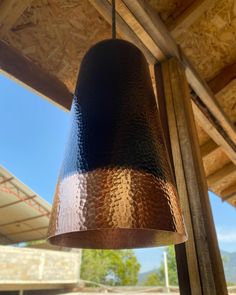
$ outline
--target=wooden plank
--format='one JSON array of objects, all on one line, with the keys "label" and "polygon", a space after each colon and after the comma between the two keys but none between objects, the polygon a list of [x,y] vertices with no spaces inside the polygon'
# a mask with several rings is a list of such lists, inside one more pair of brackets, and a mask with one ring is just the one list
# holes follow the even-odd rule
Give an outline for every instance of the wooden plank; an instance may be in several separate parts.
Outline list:
[{"label": "wooden plank", "polygon": [[[172,93],[173,108],[174,112],[168,111],[168,116],[175,116],[176,127],[178,132],[178,137],[174,137],[170,136],[173,149],[179,144],[180,154],[173,154],[174,159],[179,162],[179,158],[181,158],[182,166],[175,164],[176,180],[182,168],[184,172],[184,176],[181,180],[177,181],[178,190],[183,185],[182,182],[185,182],[188,195],[188,202],[190,209],[194,235],[194,239],[199,267],[199,272],[201,279],[202,294],[207,294],[211,295],[216,294],[227,294],[223,268],[216,236],[215,228],[208,195],[206,182],[200,152],[191,104],[190,94],[185,76],[184,69],[177,59],[173,58],[168,61]],[[193,272],[190,268],[188,272]],[[200,294],[196,292],[195,294]]]},{"label": "wooden plank", "polygon": [[18,19],[23,13],[25,9],[29,7],[32,1],[33,0],[25,0],[21,1],[17,0],[3,0],[0,4],[0,38],[2,38],[14,25]]},{"label": "wooden plank", "polygon": [[181,34],[186,32],[192,24],[198,20],[203,14],[215,4],[215,0],[195,0],[197,1],[193,1],[191,5],[186,8],[178,17],[171,22],[167,23],[167,26],[169,30],[174,38],[178,38]]},{"label": "wooden plank", "polygon": [[210,139],[211,140],[209,140],[204,144],[200,146],[200,148],[201,154],[203,159],[220,148],[214,141]]},{"label": "wooden plank", "polygon": [[[158,84],[157,90],[158,106],[159,104],[160,115],[169,153],[171,160],[179,195],[180,202],[188,235],[188,241],[180,249],[177,244],[176,248],[177,268],[180,287],[182,294],[187,294],[191,295],[191,290],[195,290],[196,294],[201,294],[201,282],[199,273],[197,256],[191,214],[188,200],[188,196],[184,173],[182,158],[180,156],[181,152],[179,142],[178,132],[172,98],[172,90],[168,62],[155,66],[155,74],[156,84]],[[162,75],[158,74],[161,70]],[[178,172],[177,174],[176,167],[178,167]],[[172,143],[176,141],[176,145]]]},{"label": "wooden plank", "polygon": [[[154,57],[160,61],[163,59],[160,55],[155,55],[157,51],[153,47],[153,41],[151,47],[149,42],[147,42],[147,35],[153,40],[156,46],[163,53],[164,57],[175,56],[184,64],[187,78],[189,83],[204,105],[206,107],[201,109],[198,106],[194,107],[194,113],[197,112],[198,123],[213,139],[217,144],[221,146],[232,161],[236,162],[236,132],[235,128],[218,104],[213,94],[207,85],[192,66],[190,62],[179,48],[168,30],[161,20],[157,13],[151,8],[146,1],[140,0],[132,1],[134,0],[120,0],[117,9],[118,17],[124,18],[126,23],[139,39],[143,45],[145,45]],[[205,112],[205,108],[209,111],[214,120],[210,122],[207,114]],[[219,125],[224,132],[223,136],[219,131]],[[126,32],[124,29],[123,33],[126,37]],[[91,0],[92,5],[95,2]],[[224,138],[226,134],[228,138]],[[106,2],[110,5],[109,1]],[[100,7],[101,10],[104,9]]]},{"label": "wooden plank", "polygon": [[[223,197],[223,201],[231,202],[232,201],[235,199],[236,200],[236,194],[236,193],[231,195],[230,195],[224,198]],[[234,205],[236,205],[236,201],[235,201],[234,200]]]},{"label": "wooden plank", "polygon": [[[183,77],[180,77],[181,72],[176,61],[173,59],[168,62],[173,96],[172,98],[174,111],[176,118],[176,127],[178,131],[179,142],[178,143],[173,139],[172,145],[179,144],[180,146],[180,156],[182,161],[184,174],[184,179],[182,179],[186,184],[188,199],[193,226],[195,246],[197,251],[197,258],[199,265],[199,272],[202,288],[202,294],[217,294],[214,282],[212,265],[210,260],[209,251],[206,239],[206,230],[204,226],[204,221],[201,212],[201,204],[199,194],[199,184],[197,181],[196,176],[194,159],[192,153],[192,139],[189,130],[189,119],[190,119],[186,110],[185,104],[189,103],[185,97],[186,93],[184,87],[188,87],[186,82],[185,86],[184,83]],[[178,174],[180,170],[178,166],[175,166],[176,174]],[[200,251],[203,255],[199,255]],[[187,98],[190,98],[189,94]]]},{"label": "wooden plank", "polygon": [[[155,62],[155,58],[151,52],[149,50],[142,42],[138,37],[122,18],[117,14],[116,17],[116,29],[118,34],[132,43],[136,44],[144,54],[149,63],[152,64]],[[104,18],[110,25],[112,20],[112,19],[110,2],[107,0],[89,0],[89,1],[97,10]]]},{"label": "wooden plank", "polygon": [[159,49],[156,45],[154,41],[148,33],[143,27],[133,14],[131,14],[127,6],[121,1],[117,1],[116,5],[116,9],[118,12],[122,17],[122,18],[129,26],[133,30],[140,40],[145,40],[145,43],[143,42],[145,45],[153,55],[154,56],[159,60],[163,60],[165,57],[161,49]]},{"label": "wooden plank", "polygon": [[221,195],[225,201],[228,197],[229,197],[236,194],[236,183],[228,187],[221,192]]},{"label": "wooden plank", "polygon": [[[130,19],[134,18],[140,23],[143,28],[152,38],[155,42],[156,46],[160,48],[163,53],[165,57],[174,56],[178,58],[180,62],[184,64],[187,79],[192,88],[209,110],[212,114],[225,129],[228,134],[232,137],[234,144],[236,144],[236,133],[235,129],[233,125],[221,109],[214,96],[210,89],[206,83],[200,76],[189,60],[175,42],[165,25],[163,23],[158,15],[145,1],[141,0],[134,1],[130,0],[123,0],[130,12]],[[139,30],[133,29],[139,37],[145,45],[145,38],[140,34],[139,36]],[[157,59],[158,59],[152,51],[152,47],[150,50]],[[128,19],[127,14],[124,18]],[[123,11],[118,11],[119,13]],[[122,18],[124,16],[121,14]],[[132,21],[130,24],[132,25]]]},{"label": "wooden plank", "polygon": [[222,69],[219,74],[214,77],[213,79],[208,82],[208,85],[211,89],[214,94],[216,94],[222,90],[224,88],[232,81],[235,79],[236,79],[236,62],[234,63],[229,65]]},{"label": "wooden plank", "polygon": [[71,106],[73,95],[69,91],[65,85],[55,77],[44,70],[35,64],[29,59],[23,56],[19,52],[2,41],[0,41],[0,72],[1,72],[10,76],[10,78],[15,79],[19,82],[21,82],[32,90],[43,96],[50,101],[54,102],[57,105],[62,107],[67,110],[69,110]]},{"label": "wooden plank", "polygon": [[222,168],[216,172],[208,176],[207,181],[207,182],[210,188],[211,187],[216,186],[222,182],[223,182],[225,178],[227,178],[231,175],[235,174],[236,176],[236,166],[232,163],[230,162]]},{"label": "wooden plank", "polygon": [[194,68],[183,52],[181,52],[182,57],[182,61],[185,67],[185,72],[189,83],[194,91],[200,99],[202,103],[209,111],[216,122],[216,124],[220,125],[221,127],[230,138],[231,139],[235,149],[236,149],[236,132],[235,127],[219,105],[207,83],[203,80]]},{"label": "wooden plank", "polygon": [[232,143],[231,138],[228,137],[227,133],[222,135],[221,131],[222,129],[218,126],[217,128],[212,121],[210,121],[206,114],[204,114],[202,110],[196,103],[192,102],[192,104],[194,115],[196,120],[204,131],[214,140],[216,144],[217,144],[223,149],[225,153],[234,164],[236,165],[236,154],[234,146],[232,146]]},{"label": "wooden plank", "polygon": [[[179,51],[178,47],[170,33],[162,21],[157,13],[148,5],[146,1],[140,0],[132,1],[134,0],[122,0],[123,5],[126,6],[126,11],[125,9],[127,15],[124,16],[128,25],[132,28],[142,42],[146,45],[145,35],[140,33],[139,29],[136,27],[132,27],[134,17],[141,26],[146,33],[152,38],[156,45],[156,47],[160,49],[163,54],[163,58],[156,56],[150,47],[149,49],[154,56],[159,62],[170,56],[175,56],[180,58]],[[122,11],[116,9],[122,18],[123,18]]]}]

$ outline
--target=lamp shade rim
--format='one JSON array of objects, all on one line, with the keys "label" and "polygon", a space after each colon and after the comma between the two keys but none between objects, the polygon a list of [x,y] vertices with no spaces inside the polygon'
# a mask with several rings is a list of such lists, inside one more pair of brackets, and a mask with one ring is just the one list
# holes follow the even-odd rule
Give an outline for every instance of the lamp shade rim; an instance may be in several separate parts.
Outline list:
[{"label": "lamp shade rim", "polygon": [[166,246],[170,244],[178,244],[183,243],[187,240],[187,236],[184,231],[183,233],[165,230],[141,228],[98,228],[96,229],[92,229],[68,232],[60,234],[49,236],[47,240],[50,244],[59,246],[76,248],[95,249],[127,249],[136,248],[153,247]]}]

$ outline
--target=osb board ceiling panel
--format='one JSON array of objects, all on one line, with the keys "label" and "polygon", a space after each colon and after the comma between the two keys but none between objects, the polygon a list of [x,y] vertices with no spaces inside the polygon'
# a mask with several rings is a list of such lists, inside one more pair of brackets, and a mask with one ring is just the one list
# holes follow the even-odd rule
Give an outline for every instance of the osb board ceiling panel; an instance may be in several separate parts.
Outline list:
[{"label": "osb board ceiling panel", "polygon": [[171,22],[187,8],[194,0],[164,0],[166,1],[160,0],[146,0],[148,3],[150,5],[159,13],[161,17],[166,23],[170,23]]},{"label": "osb board ceiling panel", "polygon": [[111,30],[109,24],[104,20],[90,3],[86,0],[81,1],[75,0],[37,0],[32,3],[30,8],[25,11],[13,28],[6,36],[5,40],[39,65],[51,73],[55,75],[67,85],[73,93],[78,71],[81,60],[85,53],[92,45],[101,40],[111,37]]},{"label": "osb board ceiling panel", "polygon": [[[214,5],[213,5],[189,28],[180,35],[176,42],[180,43],[185,52],[203,77],[207,80],[209,80],[219,73],[223,67],[236,61],[236,1],[230,0],[216,0]],[[169,0],[167,1],[151,0],[146,1],[159,13],[164,22],[168,25],[173,24],[183,11],[193,4],[193,0]],[[236,80],[235,80],[219,93],[216,97],[220,105],[225,112],[234,123],[236,122]],[[198,132],[200,144],[205,143],[209,138],[207,134],[198,126]]]},{"label": "osb board ceiling panel", "polygon": [[[178,37],[177,41],[181,46],[196,68],[199,72],[207,81],[213,78],[226,66],[235,62],[236,60],[236,1],[232,0],[216,0],[214,6],[203,14],[201,18],[196,21],[188,30]],[[219,103],[222,108],[232,121],[234,124],[236,121],[236,81],[233,81],[216,96]]]},{"label": "osb board ceiling panel", "polygon": [[[75,83],[81,60],[86,51],[94,44],[99,41],[111,37],[111,30],[110,26],[87,0],[35,0],[19,19],[10,32],[4,38],[9,44],[18,49],[37,64],[56,76],[66,84],[71,92],[74,92]],[[181,44],[187,54],[204,78],[209,79],[215,76],[224,66],[236,61],[236,9],[232,0],[217,0],[216,5],[191,26],[189,30],[182,35],[177,41]],[[162,18],[166,23],[170,23],[176,19],[183,9],[192,3],[192,0],[146,0],[160,13]],[[234,95],[234,84],[230,87],[217,95],[217,99],[230,117],[235,121],[235,105],[232,103]],[[209,136],[198,126],[198,132],[200,144],[204,144],[209,140]],[[206,172],[209,173],[215,168],[209,166]],[[212,162],[215,163],[215,158],[211,158]]]},{"label": "osb board ceiling panel", "polygon": [[208,10],[186,31],[178,38],[177,42],[180,43],[186,54],[191,60],[196,68],[204,79],[208,80],[212,78],[223,68],[227,65],[235,62],[236,58],[236,1],[232,0],[216,0],[215,4],[212,8]]}]

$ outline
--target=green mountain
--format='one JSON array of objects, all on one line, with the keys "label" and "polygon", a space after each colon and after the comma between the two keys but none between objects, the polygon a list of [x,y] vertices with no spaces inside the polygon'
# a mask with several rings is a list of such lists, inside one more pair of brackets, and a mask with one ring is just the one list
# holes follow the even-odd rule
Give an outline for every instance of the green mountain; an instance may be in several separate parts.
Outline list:
[{"label": "green mountain", "polygon": [[225,272],[226,280],[228,283],[232,283],[236,284],[236,252],[230,253],[231,252],[221,251],[221,255],[223,260],[224,268]]},{"label": "green mountain", "polygon": [[[236,285],[236,252],[234,252],[232,253],[221,250],[221,255],[223,260],[225,275],[227,283],[231,283]],[[139,274],[139,284],[141,285],[150,274],[155,272],[157,270],[150,270],[150,271],[142,273]]]}]

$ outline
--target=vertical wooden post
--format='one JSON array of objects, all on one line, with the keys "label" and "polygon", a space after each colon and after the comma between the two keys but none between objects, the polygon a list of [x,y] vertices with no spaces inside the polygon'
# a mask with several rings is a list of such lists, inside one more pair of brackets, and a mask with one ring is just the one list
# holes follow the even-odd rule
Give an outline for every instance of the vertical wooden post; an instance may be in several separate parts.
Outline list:
[{"label": "vertical wooden post", "polygon": [[158,103],[161,117],[167,141],[167,146],[172,157],[173,168],[182,209],[188,234],[188,240],[185,244],[176,247],[177,264],[180,287],[181,294],[188,295],[228,295],[225,280],[224,273],[215,231],[208,194],[206,180],[204,173],[197,135],[191,104],[190,93],[184,70],[182,66],[176,58],[172,58],[155,67],[155,73],[157,88]]}]

